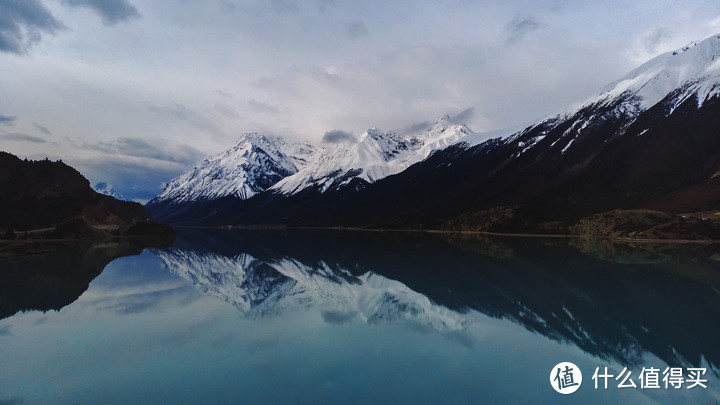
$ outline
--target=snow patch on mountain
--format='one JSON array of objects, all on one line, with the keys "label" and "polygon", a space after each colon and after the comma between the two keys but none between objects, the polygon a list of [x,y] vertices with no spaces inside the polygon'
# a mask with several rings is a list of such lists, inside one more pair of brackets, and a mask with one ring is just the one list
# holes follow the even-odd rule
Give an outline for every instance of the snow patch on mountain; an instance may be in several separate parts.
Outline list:
[{"label": "snow patch on mountain", "polygon": [[168,182],[161,193],[148,204],[182,203],[216,199],[230,196],[245,199],[269,189],[281,194],[290,195],[310,187],[315,187],[322,192],[345,185],[355,178],[371,183],[388,176],[399,173],[414,164],[423,160],[436,151],[461,142],[473,147],[489,137],[484,134],[473,133],[467,126],[452,123],[450,117],[446,115],[437,120],[431,127],[414,134],[400,135],[395,132],[384,132],[374,128],[364,133],[356,143],[344,143],[331,146],[316,146],[309,143],[290,143],[278,137],[269,137],[253,133],[244,134],[232,148],[205,160],[192,170]]},{"label": "snow patch on mountain", "polygon": [[393,132],[383,132],[375,128],[367,130],[355,144],[340,144],[324,151],[302,170],[281,180],[270,189],[283,195],[290,195],[310,187],[314,187],[323,192],[348,183],[354,177],[369,183],[401,172],[410,166],[425,159],[434,152],[460,142],[466,142],[470,147],[482,141],[481,136],[472,132],[466,125],[452,124],[448,115],[439,119],[429,128],[419,133],[403,136]]},{"label": "snow patch on mountain", "polygon": [[[550,144],[551,149],[558,143],[557,149],[562,156],[581,138],[586,128],[610,120],[618,120],[622,125],[617,134],[621,136],[639,114],[665,100],[665,113],[669,115],[680,105],[692,97],[696,97],[698,109],[709,99],[720,96],[720,35],[715,35],[698,43],[694,42],[678,50],[659,55],[635,69],[619,80],[607,85],[601,93],[582,102],[569,106],[563,113],[547,117],[538,123],[501,140],[502,144],[509,145],[516,143],[519,150],[515,156],[519,156],[539,144],[546,134],[558,126],[567,123],[571,123],[562,136]],[[528,134],[535,134],[533,139],[528,139]]]},{"label": "snow patch on mountain", "polygon": [[97,182],[93,188],[96,192],[113,197],[119,200],[128,201],[133,201],[127,197],[116,188],[116,187],[105,182]]},{"label": "snow patch on mountain", "polygon": [[295,143],[287,142],[281,138],[266,136],[255,133],[245,133],[233,147],[207,159],[192,170],[168,182],[161,193],[149,203],[156,203],[166,201],[177,203],[215,199],[230,196],[246,199],[265,190],[281,179],[295,173],[308,164],[308,160],[318,151],[318,147],[305,143]]},{"label": "snow patch on mountain", "polygon": [[610,84],[597,96],[583,102],[580,106],[609,103],[620,97],[627,98],[627,107],[631,108],[639,113],[655,105],[676,89],[682,89],[682,93],[677,96],[681,99],[686,99],[690,96],[697,95],[700,107],[708,98],[717,97],[720,93],[720,35],[714,35],[698,43],[694,42],[678,50],[662,54],[654,58],[635,69],[619,80]]}]

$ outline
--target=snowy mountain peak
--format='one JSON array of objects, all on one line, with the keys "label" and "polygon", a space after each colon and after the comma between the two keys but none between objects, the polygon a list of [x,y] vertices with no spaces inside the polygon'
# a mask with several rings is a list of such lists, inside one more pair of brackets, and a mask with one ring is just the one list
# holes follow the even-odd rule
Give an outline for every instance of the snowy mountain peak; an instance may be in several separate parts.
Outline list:
[{"label": "snowy mountain peak", "polygon": [[445,115],[435,121],[433,125],[419,136],[425,136],[426,139],[433,139],[433,140],[445,137],[450,133],[455,133],[453,132],[461,133],[465,135],[471,135],[472,131],[464,124],[453,124],[449,115]]},{"label": "snowy mountain peak", "polygon": [[449,124],[451,120],[451,116],[448,114],[444,114],[436,119],[433,124],[433,126]]},{"label": "snowy mountain peak", "polygon": [[267,136],[256,132],[249,132],[242,135],[235,144],[233,148],[242,148],[248,145],[254,145],[258,147],[268,148],[273,149],[277,149],[278,145],[286,144],[282,138],[278,137]]},{"label": "snowy mountain peak", "polygon": [[690,49],[696,46],[697,44],[697,42],[696,41],[692,41],[685,46],[677,50],[673,51],[673,55],[676,55],[682,52],[688,51]]},{"label": "snowy mountain peak", "polygon": [[375,138],[375,139],[384,137],[386,134],[382,132],[382,131],[375,127],[369,129],[364,133],[362,134],[360,138],[363,139],[367,137]]},{"label": "snowy mountain peak", "polygon": [[720,35],[716,34],[700,42],[693,42],[677,50],[661,54],[638,67],[619,80],[610,84],[598,95],[578,104],[571,106],[559,115],[551,116],[503,140],[505,144],[517,143],[518,150],[516,157],[540,144],[547,134],[557,127],[565,125],[561,138],[553,141],[551,148],[562,155],[579,144],[588,130],[593,134],[593,127],[614,121],[619,126],[612,136],[622,136],[639,115],[656,106],[661,114],[670,115],[682,104],[689,100],[699,108],[708,100],[720,96]]},{"label": "snowy mountain peak", "polygon": [[242,135],[232,148],[206,159],[192,170],[168,182],[161,193],[150,202],[151,204],[169,201],[176,203],[209,200],[230,196],[246,199],[265,190],[279,180],[295,173],[306,165],[309,158],[317,152],[318,148],[308,143],[290,143],[278,137],[271,137],[252,132]]},{"label": "snowy mountain peak", "polygon": [[477,143],[479,138],[473,136],[473,132],[465,125],[451,124],[450,116],[446,115],[436,120],[432,126],[420,132],[402,136],[393,131],[384,132],[376,128],[370,128],[361,136],[358,143],[349,145],[344,144],[323,153],[311,164],[298,172],[278,182],[271,190],[289,196],[307,188],[314,188],[321,192],[345,186],[355,179],[370,183],[391,175],[399,173],[412,165],[425,159],[433,152],[460,142],[467,142],[469,146]]},{"label": "snowy mountain peak", "polygon": [[207,159],[192,170],[170,181],[159,195],[150,201],[149,205],[182,203],[211,200],[230,196],[245,199],[269,189],[287,196],[312,187],[322,192],[349,184],[355,178],[362,182],[371,183],[404,170],[411,165],[425,159],[433,152],[459,142],[465,142],[469,145],[476,143],[469,128],[464,125],[453,124],[449,114],[436,119],[433,125],[417,133],[401,135],[393,131],[385,132],[377,128],[370,128],[361,135],[356,143],[342,143],[327,148],[305,143],[290,143],[278,137],[268,136],[253,132],[243,134],[231,148]]},{"label": "snowy mountain peak", "polygon": [[605,90],[596,98],[589,101],[610,101],[619,97],[624,97],[630,100],[633,107],[640,111],[645,110],[661,101],[670,93],[677,89],[683,88],[686,94],[682,99],[694,94],[698,94],[698,101],[701,105],[707,98],[718,95],[720,79],[720,35],[714,35],[700,42],[693,42],[680,49],[657,56],[631,72],[621,79],[608,85]]},{"label": "snowy mountain peak", "polygon": [[93,188],[96,192],[113,197],[119,200],[128,201],[133,201],[128,198],[116,188],[116,187],[105,182],[97,182]]}]

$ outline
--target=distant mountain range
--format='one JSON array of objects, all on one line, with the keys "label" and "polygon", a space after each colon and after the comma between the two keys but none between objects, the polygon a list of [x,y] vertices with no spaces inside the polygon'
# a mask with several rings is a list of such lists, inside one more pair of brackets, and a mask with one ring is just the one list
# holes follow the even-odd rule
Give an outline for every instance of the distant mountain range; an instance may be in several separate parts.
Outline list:
[{"label": "distant mountain range", "polygon": [[[673,232],[687,225],[681,216],[666,217],[660,222],[652,209],[675,213],[715,210],[720,202],[720,34],[656,57],[610,85],[602,93],[522,130],[489,139],[445,118],[437,120],[430,129],[412,134],[385,133],[371,128],[356,142],[329,147],[287,143],[279,139],[246,133],[233,149],[203,162],[199,167],[169,182],[163,192],[147,204],[148,210],[159,218],[175,223],[224,225],[355,226],[366,227],[423,228],[564,233],[603,227],[577,226],[579,220],[604,211],[637,209],[610,217],[611,228],[621,222],[642,222],[642,236]],[[705,214],[692,219],[701,221]]]},{"label": "distant mountain range", "polygon": [[119,200],[128,201],[133,201],[127,197],[114,186],[109,184],[105,182],[97,182],[93,188],[97,192],[101,194],[110,196],[115,198]]},{"label": "distant mountain range", "polygon": [[352,183],[357,190],[371,183],[404,170],[408,167],[427,158],[433,152],[461,141],[478,143],[479,135],[472,133],[467,126],[452,124],[449,116],[443,116],[428,128],[413,134],[400,135],[394,132],[386,133],[374,128],[363,133],[357,143],[342,143],[330,146],[288,142],[281,138],[251,133],[244,134],[232,148],[205,160],[196,168],[168,182],[161,193],[147,204],[155,211],[167,211],[172,217],[172,212],[194,204],[210,202],[226,198],[246,200],[265,192],[287,196],[309,189],[322,193],[346,189]]}]

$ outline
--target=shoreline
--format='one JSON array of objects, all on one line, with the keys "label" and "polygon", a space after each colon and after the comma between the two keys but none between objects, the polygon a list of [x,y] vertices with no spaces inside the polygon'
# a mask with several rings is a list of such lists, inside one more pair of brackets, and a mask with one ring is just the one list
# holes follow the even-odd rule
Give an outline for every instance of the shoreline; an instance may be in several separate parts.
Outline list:
[{"label": "shoreline", "polygon": [[[603,240],[623,242],[687,244],[720,244],[720,239],[686,239],[678,238],[674,239],[636,238],[566,234],[552,234],[522,233],[434,229],[372,228],[329,226],[318,227],[302,226],[265,225],[228,226],[174,225],[173,228],[186,229],[239,230],[250,231],[254,230],[277,231],[299,230],[369,232],[412,233],[477,235],[501,237],[524,238],[571,239]],[[25,243],[42,242],[56,243],[67,242],[93,242],[146,239],[154,237],[143,235],[115,235],[108,238],[93,238],[19,239],[8,240],[0,239],[0,247],[4,245]],[[26,231],[29,233],[40,232],[44,229]]]},{"label": "shoreline", "polygon": [[[66,244],[88,244],[92,247],[106,247],[113,244],[120,246],[123,242],[145,248],[150,247],[156,247],[160,245],[158,242],[163,242],[163,237],[147,235],[121,235],[101,238],[64,238],[42,239],[22,239],[6,240],[0,239],[0,258],[11,256],[28,256],[45,254],[53,252],[57,245]],[[161,244],[165,246],[172,246],[165,243]]]},{"label": "shoreline", "polygon": [[605,240],[624,242],[657,243],[690,244],[720,244],[720,239],[670,239],[636,238],[584,235],[562,234],[511,233],[480,231],[454,230],[430,229],[407,229],[391,228],[387,229],[371,228],[349,227],[313,227],[303,226],[299,227],[274,225],[256,226],[188,226],[174,225],[175,228],[196,229],[241,230],[249,231],[254,230],[314,230],[337,231],[370,232],[420,233],[443,234],[478,235],[523,238],[580,239]]}]

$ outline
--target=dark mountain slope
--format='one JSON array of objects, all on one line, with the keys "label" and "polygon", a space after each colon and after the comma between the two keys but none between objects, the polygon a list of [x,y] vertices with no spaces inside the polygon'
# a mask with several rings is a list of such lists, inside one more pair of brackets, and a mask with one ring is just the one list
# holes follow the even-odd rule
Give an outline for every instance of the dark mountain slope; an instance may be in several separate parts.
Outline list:
[{"label": "dark mountain slope", "polygon": [[[134,232],[139,231],[138,224],[155,224],[155,230],[141,229],[150,233],[161,231],[148,212],[138,203],[118,200],[112,197],[96,193],[91,187],[88,180],[76,170],[60,161],[34,161],[22,160],[11,154],[0,151],[0,230],[31,230],[47,228],[53,228],[72,220],[68,225],[56,229],[71,229],[73,237],[80,234],[91,237],[95,232],[91,229],[81,229],[90,227],[105,226],[114,229],[119,233]],[[52,237],[63,237],[68,235],[56,234]],[[166,227],[165,231],[172,232]]]},{"label": "dark mountain slope", "polygon": [[[368,188],[362,205],[368,210],[378,210],[384,206],[398,207],[385,218],[408,217],[407,212],[427,219],[432,211],[446,217],[465,211],[477,211],[500,205],[520,205],[552,218],[577,218],[596,212],[618,209],[643,208],[662,208],[677,212],[705,210],[720,206],[720,195],[701,191],[714,188],[719,181],[715,175],[720,168],[720,102],[715,98],[697,109],[697,99],[686,100],[669,115],[665,115],[671,98],[642,113],[635,120],[610,114],[596,118],[582,132],[567,130],[582,123],[589,114],[597,116],[607,111],[582,110],[571,119],[549,128],[556,123],[547,122],[525,131],[509,142],[484,144],[453,157],[439,154],[376,186]],[[534,141],[534,146],[522,153],[524,147]],[[384,200],[376,197],[381,195],[392,196]],[[684,199],[672,198],[682,192]]]}]

